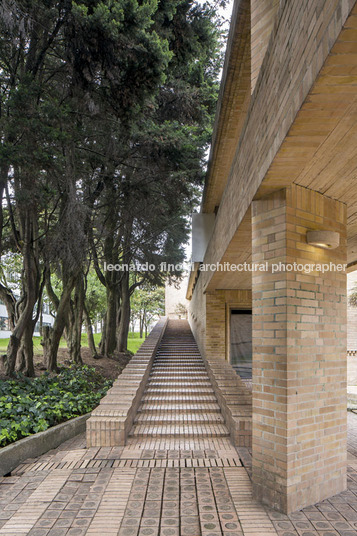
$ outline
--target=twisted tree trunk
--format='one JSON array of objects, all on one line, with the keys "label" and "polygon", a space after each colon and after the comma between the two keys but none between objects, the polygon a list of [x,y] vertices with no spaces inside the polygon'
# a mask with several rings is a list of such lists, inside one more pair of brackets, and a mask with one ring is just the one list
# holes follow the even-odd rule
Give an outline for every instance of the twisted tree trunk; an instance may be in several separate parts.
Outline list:
[{"label": "twisted tree trunk", "polygon": [[11,335],[7,350],[6,363],[6,374],[10,376],[14,374],[16,364],[16,360],[22,338],[27,330],[25,344],[28,350],[27,355],[29,362],[29,370],[33,369],[33,351],[29,350],[29,346],[32,345],[32,336],[30,345],[29,332],[32,327],[32,319],[34,307],[39,298],[40,288],[39,279],[40,281],[38,254],[37,248],[34,244],[34,237],[37,236],[37,224],[33,208],[30,206],[25,211],[22,224],[23,248],[23,287],[24,305]]},{"label": "twisted tree trunk", "polygon": [[91,354],[92,358],[97,359],[98,359],[99,356],[98,356],[95,344],[93,333],[92,323],[86,306],[84,303],[83,311],[85,324],[86,328],[88,344]]},{"label": "twisted tree trunk", "polygon": [[121,289],[121,293],[120,320],[118,328],[117,343],[117,352],[127,352],[127,345],[130,323],[130,300],[129,277],[129,272],[124,272],[122,280]]},{"label": "twisted tree trunk", "polygon": [[57,357],[59,345],[68,316],[68,310],[70,298],[76,281],[76,277],[72,276],[63,281],[63,291],[58,306],[56,316],[53,327],[53,330],[48,353],[47,369],[51,372],[58,372]]}]

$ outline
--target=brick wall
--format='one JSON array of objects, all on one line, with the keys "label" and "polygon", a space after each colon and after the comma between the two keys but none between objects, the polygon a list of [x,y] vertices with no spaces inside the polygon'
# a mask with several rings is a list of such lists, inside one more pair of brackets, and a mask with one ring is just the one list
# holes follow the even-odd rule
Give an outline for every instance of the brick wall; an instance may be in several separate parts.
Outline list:
[{"label": "brick wall", "polygon": [[[348,304],[347,311],[347,351],[357,351],[357,307],[353,307]],[[353,291],[357,289],[357,271],[347,274],[347,292],[349,296]]]},{"label": "brick wall", "polygon": [[[345,489],[346,483],[346,276],[344,272],[304,273],[298,272],[254,272],[253,277],[253,477],[255,497],[273,507],[288,512],[310,505]],[[290,263],[346,262],[346,206],[307,189],[293,186],[253,203],[253,262]],[[306,244],[306,233],[310,228],[340,231],[341,245],[335,250],[324,250]]]},{"label": "brick wall", "polygon": [[276,16],[280,4],[279,0],[252,0],[251,4],[251,91],[253,92],[268,45]]},{"label": "brick wall", "polygon": [[[357,386],[357,307],[353,307],[348,304],[347,309],[347,380],[347,384],[350,386]],[[357,288],[357,271],[347,274],[347,293],[348,295]]]},{"label": "brick wall", "polygon": [[202,274],[200,274],[197,280],[194,293],[189,304],[188,320],[197,344],[202,355],[205,356],[205,345],[206,323],[206,295],[204,292]]},{"label": "brick wall", "polygon": [[209,291],[203,294],[201,286],[203,278],[200,275],[189,309],[189,321],[194,335],[203,356],[229,360],[229,307],[235,307],[250,308],[252,301],[250,290],[223,290]]}]

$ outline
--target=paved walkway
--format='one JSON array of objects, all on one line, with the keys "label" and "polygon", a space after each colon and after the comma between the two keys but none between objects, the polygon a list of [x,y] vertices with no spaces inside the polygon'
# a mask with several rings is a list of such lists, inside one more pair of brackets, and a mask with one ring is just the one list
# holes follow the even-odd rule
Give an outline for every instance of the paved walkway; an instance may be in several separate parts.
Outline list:
[{"label": "paved walkway", "polygon": [[[36,460],[28,460],[13,472],[13,476],[0,479],[0,536],[80,536],[86,534],[96,536],[310,536],[357,536],[357,415],[349,413],[349,466],[348,491],[300,512],[286,516],[267,510],[252,500],[250,474],[250,450],[246,448],[235,449],[231,443],[201,359],[189,332],[179,335],[169,330],[161,346],[153,367],[153,372],[127,446],[111,448],[85,448],[85,437],[81,435]],[[172,352],[171,336],[176,338],[176,351]]]}]

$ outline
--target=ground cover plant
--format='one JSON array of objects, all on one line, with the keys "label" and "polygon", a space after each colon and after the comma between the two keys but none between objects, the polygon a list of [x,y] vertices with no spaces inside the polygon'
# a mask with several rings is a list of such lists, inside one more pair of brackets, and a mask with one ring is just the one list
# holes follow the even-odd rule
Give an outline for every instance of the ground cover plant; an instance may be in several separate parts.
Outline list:
[{"label": "ground cover plant", "polygon": [[32,379],[19,375],[14,379],[2,381],[0,385],[0,446],[2,447],[27,436],[43,431],[50,427],[61,423],[71,418],[85,414],[94,409],[112,385],[112,381],[105,378],[94,369],[86,366],[77,367],[73,366],[68,368],[62,368],[59,374],[55,376],[45,373],[39,377]]}]

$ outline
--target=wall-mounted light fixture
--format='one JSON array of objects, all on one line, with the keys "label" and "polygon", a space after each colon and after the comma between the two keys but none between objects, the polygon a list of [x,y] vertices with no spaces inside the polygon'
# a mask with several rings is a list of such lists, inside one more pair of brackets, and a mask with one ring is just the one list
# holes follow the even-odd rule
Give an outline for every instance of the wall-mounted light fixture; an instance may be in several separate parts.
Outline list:
[{"label": "wall-mounted light fixture", "polygon": [[340,237],[339,232],[319,230],[314,231],[308,231],[306,237],[307,243],[313,246],[325,249],[334,249],[338,247],[340,243]]}]

